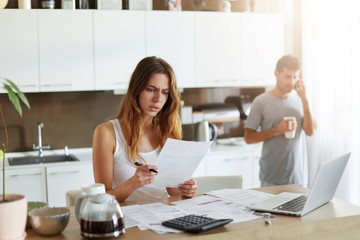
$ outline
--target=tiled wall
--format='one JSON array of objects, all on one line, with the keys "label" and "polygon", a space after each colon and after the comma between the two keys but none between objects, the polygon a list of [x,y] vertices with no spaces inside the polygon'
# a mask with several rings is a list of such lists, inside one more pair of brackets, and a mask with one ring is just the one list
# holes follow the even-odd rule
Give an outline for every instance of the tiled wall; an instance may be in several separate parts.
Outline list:
[{"label": "tiled wall", "polygon": [[[116,114],[120,103],[122,99],[123,95],[115,95],[111,92],[69,92],[65,93],[26,93],[32,109],[23,108],[23,117],[21,118],[10,103],[6,94],[0,94],[0,101],[4,113],[9,135],[9,141],[8,152],[13,152],[32,151],[32,144],[38,145],[37,132],[37,122],[44,122],[44,127],[42,133],[43,145],[51,144],[52,149],[60,149],[66,146],[70,148],[87,147],[91,147],[93,132],[96,126]],[[212,88],[208,89],[185,89],[181,96],[187,105],[195,105],[209,103],[223,103],[227,96],[240,96],[240,94],[246,92],[255,95],[259,94],[259,89],[221,88]],[[3,127],[1,124],[0,131],[0,143],[4,142],[4,134]]]}]

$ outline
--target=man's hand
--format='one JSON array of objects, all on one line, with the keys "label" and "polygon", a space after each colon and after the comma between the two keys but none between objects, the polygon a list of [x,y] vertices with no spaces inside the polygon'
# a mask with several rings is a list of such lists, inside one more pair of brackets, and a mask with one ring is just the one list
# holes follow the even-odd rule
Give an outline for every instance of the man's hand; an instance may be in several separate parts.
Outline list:
[{"label": "man's hand", "polygon": [[295,89],[298,95],[301,99],[304,102],[306,99],[306,90],[304,82],[302,79],[299,79],[296,83],[295,85]]}]

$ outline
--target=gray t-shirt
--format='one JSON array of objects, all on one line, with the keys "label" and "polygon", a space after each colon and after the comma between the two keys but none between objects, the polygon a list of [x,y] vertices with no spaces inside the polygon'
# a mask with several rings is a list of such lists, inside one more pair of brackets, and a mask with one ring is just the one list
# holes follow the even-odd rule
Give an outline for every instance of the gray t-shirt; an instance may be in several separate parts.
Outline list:
[{"label": "gray t-shirt", "polygon": [[260,161],[260,181],[277,185],[288,184],[295,184],[307,186],[307,151],[306,147],[305,134],[302,128],[303,116],[303,110],[302,101],[294,90],[288,98],[281,99],[274,96],[269,92],[264,93],[256,97],[252,104],[251,111],[245,123],[245,128],[264,131],[274,127],[286,116],[296,116],[297,126],[295,138],[291,139],[287,139],[284,135],[279,135],[264,141]]}]

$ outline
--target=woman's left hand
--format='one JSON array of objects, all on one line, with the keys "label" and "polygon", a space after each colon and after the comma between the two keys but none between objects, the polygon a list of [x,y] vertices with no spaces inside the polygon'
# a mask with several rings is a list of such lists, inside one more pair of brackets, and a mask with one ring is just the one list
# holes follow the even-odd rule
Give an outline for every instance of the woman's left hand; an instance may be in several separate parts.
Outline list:
[{"label": "woman's left hand", "polygon": [[197,188],[197,185],[195,180],[191,179],[187,181],[186,181],[182,184],[179,185],[179,188],[178,188],[183,196],[190,197],[190,198],[194,196],[196,192]]}]

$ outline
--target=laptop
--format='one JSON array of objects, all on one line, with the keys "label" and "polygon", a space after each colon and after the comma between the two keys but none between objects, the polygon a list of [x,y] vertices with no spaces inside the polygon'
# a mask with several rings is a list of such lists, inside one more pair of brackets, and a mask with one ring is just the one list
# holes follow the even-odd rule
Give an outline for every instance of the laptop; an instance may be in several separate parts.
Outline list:
[{"label": "laptop", "polygon": [[312,187],[308,195],[301,194],[297,193],[283,192],[261,202],[249,206],[250,209],[260,211],[297,216],[302,216],[330,201],[333,197],[343,173],[351,153],[347,153],[332,160],[323,162],[319,168]]}]

